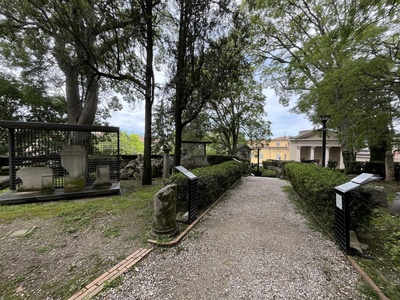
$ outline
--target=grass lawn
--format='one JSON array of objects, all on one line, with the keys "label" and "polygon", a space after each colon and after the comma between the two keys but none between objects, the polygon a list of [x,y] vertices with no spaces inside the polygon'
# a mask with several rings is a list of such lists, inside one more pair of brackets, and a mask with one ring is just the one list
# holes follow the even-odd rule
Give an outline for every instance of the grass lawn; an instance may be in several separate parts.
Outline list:
[{"label": "grass lawn", "polygon": [[148,235],[151,228],[153,208],[153,196],[163,186],[160,179],[153,182],[152,186],[143,186],[137,181],[121,181],[121,195],[105,197],[4,206],[0,206],[0,238],[5,237],[7,233],[13,230],[34,226],[32,233],[25,237],[3,239],[0,249],[0,299],[6,300],[17,299],[66,299],[139,248],[150,247],[147,243]]}]

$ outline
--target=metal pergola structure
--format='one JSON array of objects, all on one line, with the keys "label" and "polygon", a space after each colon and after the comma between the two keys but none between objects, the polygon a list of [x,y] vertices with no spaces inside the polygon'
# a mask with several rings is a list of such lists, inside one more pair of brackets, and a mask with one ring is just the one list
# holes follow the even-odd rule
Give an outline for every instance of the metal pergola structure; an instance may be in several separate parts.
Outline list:
[{"label": "metal pergola structure", "polygon": [[[54,185],[55,190],[63,188],[64,178],[69,174],[62,166],[60,153],[64,145],[81,145],[85,150],[87,158],[86,187],[91,188],[96,178],[96,168],[100,165],[105,165],[109,166],[109,170],[110,180],[114,186],[109,189],[119,193],[119,127],[113,127],[63,124],[51,123],[39,123],[8,121],[0,121],[0,127],[8,129],[9,172],[9,182],[10,190],[15,192],[18,187],[22,184],[21,180],[16,176],[16,171],[22,168],[42,166],[49,167],[53,171]],[[67,198],[60,196],[60,191],[54,191],[58,198]],[[68,193],[70,199],[71,193]],[[46,195],[47,198],[52,195]]]}]

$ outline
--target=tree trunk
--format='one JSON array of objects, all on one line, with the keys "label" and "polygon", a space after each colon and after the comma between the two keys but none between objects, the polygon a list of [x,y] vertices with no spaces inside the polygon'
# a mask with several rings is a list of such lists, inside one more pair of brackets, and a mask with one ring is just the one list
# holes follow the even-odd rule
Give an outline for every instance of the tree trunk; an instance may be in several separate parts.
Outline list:
[{"label": "tree trunk", "polygon": [[78,74],[76,72],[66,73],[65,71],[66,81],[66,95],[68,106],[68,123],[71,124],[76,124],[77,120],[82,112],[82,105],[79,92]]},{"label": "tree trunk", "polygon": [[176,96],[174,106],[175,128],[175,145],[174,162],[174,166],[179,166],[181,163],[181,151],[182,135],[183,127],[182,120],[183,104],[185,100],[186,81],[185,66],[185,61],[187,38],[187,27],[186,10],[185,1],[181,1],[180,6],[180,12],[179,35],[177,51],[177,67],[175,80],[176,92]]},{"label": "tree trunk", "polygon": [[95,118],[98,105],[98,94],[99,86],[98,82],[99,78],[97,76],[93,76],[86,79],[88,83],[86,93],[84,96],[84,101],[83,108],[81,113],[76,120],[76,124],[83,125],[93,125]]},{"label": "tree trunk", "polygon": [[153,60],[153,17],[152,13],[153,7],[153,0],[146,0],[144,6],[142,6],[145,11],[146,21],[146,67],[145,82],[146,86],[145,95],[145,132],[144,157],[144,165],[142,181],[142,185],[151,185],[152,183],[151,149],[151,142],[152,132],[151,128],[152,124],[152,111],[154,92],[153,94],[154,89]]}]

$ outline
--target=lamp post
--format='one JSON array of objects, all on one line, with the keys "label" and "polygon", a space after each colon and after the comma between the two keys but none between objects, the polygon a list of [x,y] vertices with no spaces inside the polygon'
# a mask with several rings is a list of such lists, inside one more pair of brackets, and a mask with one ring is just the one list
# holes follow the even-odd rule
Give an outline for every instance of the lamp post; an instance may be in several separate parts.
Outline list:
[{"label": "lamp post", "polygon": [[322,164],[321,162],[322,167],[325,167],[326,155],[326,124],[329,119],[332,116],[330,115],[321,115],[323,116],[319,116],[319,117],[323,124],[323,130],[322,147]]},{"label": "lamp post", "polygon": [[262,148],[259,146],[257,146],[257,159],[258,157],[257,164],[257,176],[260,176],[259,167],[260,150]]}]

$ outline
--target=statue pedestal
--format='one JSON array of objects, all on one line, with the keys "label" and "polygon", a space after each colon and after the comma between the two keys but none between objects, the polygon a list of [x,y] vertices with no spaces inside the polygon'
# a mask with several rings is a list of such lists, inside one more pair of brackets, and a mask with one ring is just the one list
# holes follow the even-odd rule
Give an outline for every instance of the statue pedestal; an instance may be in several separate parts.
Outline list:
[{"label": "statue pedestal", "polygon": [[110,180],[110,176],[109,171],[110,169],[108,165],[99,165],[101,166],[97,166],[96,175],[96,180],[93,185],[93,189],[100,189],[109,188],[112,184]]}]

